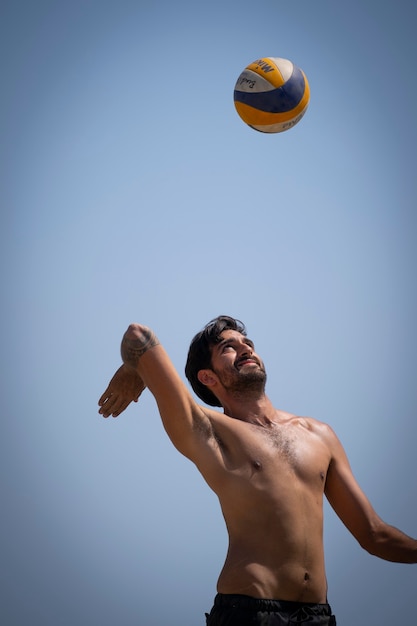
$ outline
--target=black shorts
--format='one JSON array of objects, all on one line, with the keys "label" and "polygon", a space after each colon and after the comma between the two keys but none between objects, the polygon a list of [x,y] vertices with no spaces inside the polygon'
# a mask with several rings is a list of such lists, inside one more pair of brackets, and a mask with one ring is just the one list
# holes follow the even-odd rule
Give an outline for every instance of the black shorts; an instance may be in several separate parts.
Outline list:
[{"label": "black shorts", "polygon": [[261,599],[253,598],[249,596],[230,594],[217,594],[210,614],[206,614],[206,626],[289,626],[306,623],[310,626],[336,626],[336,619],[332,614],[330,605]]}]

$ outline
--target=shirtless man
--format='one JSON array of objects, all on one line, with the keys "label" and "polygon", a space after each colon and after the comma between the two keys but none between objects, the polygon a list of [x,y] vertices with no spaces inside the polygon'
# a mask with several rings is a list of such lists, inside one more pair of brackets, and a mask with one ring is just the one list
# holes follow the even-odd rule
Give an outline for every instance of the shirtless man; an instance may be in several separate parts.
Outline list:
[{"label": "shirtless man", "polygon": [[217,593],[211,613],[207,617],[207,626],[279,626],[296,623],[335,625],[335,619],[327,602],[327,588],[323,548],[323,493],[345,525],[365,550],[385,560],[406,563],[417,563],[417,541],[381,520],[356,482],[341,444],[329,426],[311,418],[299,417],[274,408],[265,393],[266,374],[264,365],[241,322],[226,316],[220,316],[208,324],[192,341],[187,360],[186,375],[196,393],[206,404],[223,407],[223,413],[200,406],[195,402],[154,333],[147,326],[131,324],[123,337],[121,348],[123,364],[115,374],[99,401],[99,411],[104,417],[117,416],[148,387],[156,400],[166,432],[177,449],[194,463],[219,499],[229,535],[229,546],[225,563],[218,579]]}]

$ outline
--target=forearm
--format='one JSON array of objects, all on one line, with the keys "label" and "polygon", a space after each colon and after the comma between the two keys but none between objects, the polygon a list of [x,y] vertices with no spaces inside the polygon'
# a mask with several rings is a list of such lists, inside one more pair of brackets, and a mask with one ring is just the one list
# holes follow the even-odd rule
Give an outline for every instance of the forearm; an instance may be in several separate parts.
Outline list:
[{"label": "forearm", "polygon": [[368,543],[363,546],[366,549],[373,555],[388,561],[403,563],[417,563],[417,540],[407,535],[398,529],[383,522],[372,534],[372,536]]},{"label": "forearm", "polygon": [[[178,450],[190,458],[195,448],[196,432],[200,433],[209,427],[208,421],[201,408],[195,402],[177,372],[167,353],[152,330],[139,324],[131,324],[123,336],[121,347],[121,354],[123,362],[127,368],[134,369],[154,397],[158,405],[159,412],[168,435]],[[195,419],[199,424],[199,429],[195,430]]]}]

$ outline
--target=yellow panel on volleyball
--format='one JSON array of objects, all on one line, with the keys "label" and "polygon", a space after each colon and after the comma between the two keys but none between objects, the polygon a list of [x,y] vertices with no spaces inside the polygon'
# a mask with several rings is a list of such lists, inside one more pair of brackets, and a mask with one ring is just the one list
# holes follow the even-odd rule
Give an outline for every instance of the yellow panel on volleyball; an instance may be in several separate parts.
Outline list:
[{"label": "yellow panel on volleyball", "polygon": [[268,82],[274,87],[280,87],[284,84],[287,79],[281,72],[276,62],[275,62],[270,58],[262,58],[248,65],[246,69],[251,70],[255,73],[264,78],[268,77],[267,78]]},{"label": "yellow panel on volleyball", "polygon": [[240,116],[248,125],[253,126],[271,125],[286,122],[298,117],[306,108],[309,102],[310,96],[310,92],[308,83],[306,80],[306,87],[303,98],[301,100],[298,105],[289,111],[272,113],[261,110],[239,102],[235,102],[235,106],[237,111]]}]

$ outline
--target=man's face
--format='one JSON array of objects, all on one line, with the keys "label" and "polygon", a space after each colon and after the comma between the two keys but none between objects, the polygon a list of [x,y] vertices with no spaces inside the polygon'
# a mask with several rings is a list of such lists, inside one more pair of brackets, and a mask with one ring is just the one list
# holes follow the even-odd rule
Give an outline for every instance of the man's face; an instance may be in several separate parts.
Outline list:
[{"label": "man's face", "polygon": [[253,342],[239,332],[232,330],[225,330],[221,335],[221,341],[212,347],[212,364],[211,368],[225,389],[229,391],[236,391],[247,392],[251,390],[263,391],[265,386],[266,378],[266,374],[264,365],[260,357],[256,354]]}]

